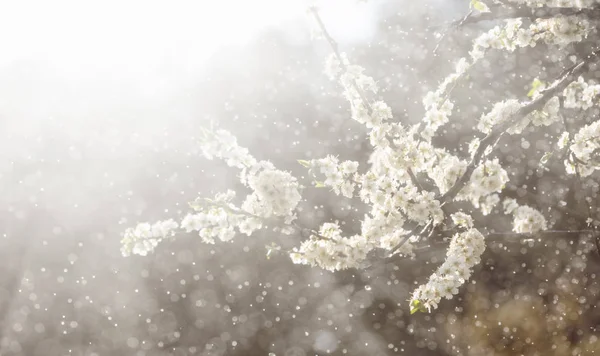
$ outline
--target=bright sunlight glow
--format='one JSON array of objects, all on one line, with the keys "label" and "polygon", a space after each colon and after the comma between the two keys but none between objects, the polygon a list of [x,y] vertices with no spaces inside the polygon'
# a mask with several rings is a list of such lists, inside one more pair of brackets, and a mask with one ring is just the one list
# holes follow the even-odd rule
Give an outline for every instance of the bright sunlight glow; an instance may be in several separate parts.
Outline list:
[{"label": "bright sunlight glow", "polygon": [[[62,71],[80,72],[84,66],[86,70],[124,70],[128,72],[143,71],[164,61],[184,58],[192,65],[202,62],[218,48],[225,45],[238,45],[246,43],[262,29],[271,26],[280,26],[289,21],[304,20],[306,2],[298,0],[254,0],[138,1],[109,0],[98,2],[58,0],[54,1],[26,1],[4,2],[0,7],[0,44],[3,50],[0,59],[0,66],[18,60],[41,60]],[[348,16],[334,16],[339,20],[334,26],[341,26],[353,33],[364,32],[365,20],[370,20],[355,1],[330,0],[323,3],[324,16],[333,9],[344,12]]]}]

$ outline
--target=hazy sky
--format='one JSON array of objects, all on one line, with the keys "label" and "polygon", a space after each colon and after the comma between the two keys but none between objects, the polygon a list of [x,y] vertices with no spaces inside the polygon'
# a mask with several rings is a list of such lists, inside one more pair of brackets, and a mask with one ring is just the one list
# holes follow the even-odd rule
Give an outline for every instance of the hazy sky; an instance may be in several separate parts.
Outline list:
[{"label": "hazy sky", "polygon": [[[111,0],[99,2],[59,1],[34,1],[4,2],[0,5],[0,44],[3,50],[0,59],[0,66],[17,60],[34,59],[47,61],[61,70],[79,73],[82,69],[89,70],[120,69],[129,73],[142,72],[151,68],[167,57],[176,57],[179,65],[197,66],[219,46],[245,43],[260,30],[268,26],[279,26],[287,22],[303,20],[306,0],[265,0],[243,1],[236,0],[155,2],[151,1],[125,1]],[[356,3],[352,1],[330,0],[321,3],[322,16],[328,19],[328,24],[341,42],[351,36],[368,36],[368,27],[373,24],[369,13],[374,7],[370,4]]]},{"label": "hazy sky", "polygon": [[[150,114],[147,109],[173,97],[180,99],[181,92],[206,76],[206,63],[218,49],[244,47],[269,27],[286,30],[288,41],[309,41],[309,22],[305,12],[306,0],[259,0],[249,1],[229,0],[207,1],[120,1],[112,0],[97,2],[59,0],[50,2],[36,1],[0,2],[0,121],[8,127],[1,135],[0,148],[12,140],[4,152],[14,151],[50,130],[59,130],[62,136],[86,136],[92,133],[80,124],[119,116],[119,130],[125,132],[132,123],[141,120],[146,123],[142,129],[147,131],[170,120],[163,116]],[[338,0],[322,1],[321,13],[332,33],[341,44],[371,37],[374,24],[375,4]]]}]

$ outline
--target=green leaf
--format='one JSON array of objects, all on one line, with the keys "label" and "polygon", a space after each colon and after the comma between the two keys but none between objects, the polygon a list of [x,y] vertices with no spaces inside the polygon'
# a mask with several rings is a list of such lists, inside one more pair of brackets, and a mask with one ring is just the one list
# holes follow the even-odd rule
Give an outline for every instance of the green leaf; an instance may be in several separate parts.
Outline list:
[{"label": "green leaf", "polygon": [[324,183],[325,182],[316,181],[315,183],[315,187],[317,188],[321,188],[326,187]]},{"label": "green leaf", "polygon": [[203,127],[200,127],[200,140],[207,140],[213,136],[215,135],[209,130]]},{"label": "green leaf", "polygon": [[304,160],[297,160],[299,164],[300,164],[305,167],[308,168],[310,167],[310,161]]},{"label": "green leaf", "polygon": [[489,10],[489,9],[486,4],[478,0],[471,0],[470,5],[470,7],[480,12],[488,12]]},{"label": "green leaf", "polygon": [[276,251],[280,251],[281,249],[282,248],[278,245],[274,243],[271,243],[271,245],[267,245],[264,247],[268,250],[267,251],[266,255],[267,259],[270,259],[271,255],[275,253]]},{"label": "green leaf", "polygon": [[199,200],[197,198],[195,201],[191,202],[188,203],[190,207],[192,209],[197,211],[202,210],[203,207],[201,203],[197,201]]},{"label": "green leaf", "polygon": [[553,152],[546,152],[542,157],[540,160],[540,164],[545,165],[551,157],[553,154]]},{"label": "green leaf", "polygon": [[413,300],[411,303],[410,314],[413,314],[417,312],[425,312],[426,310],[425,306],[423,305],[421,301],[417,300]]},{"label": "green leaf", "polygon": [[532,83],[530,91],[527,94],[528,97],[532,97],[538,90],[541,86],[545,85],[546,84],[537,78],[535,78]]}]

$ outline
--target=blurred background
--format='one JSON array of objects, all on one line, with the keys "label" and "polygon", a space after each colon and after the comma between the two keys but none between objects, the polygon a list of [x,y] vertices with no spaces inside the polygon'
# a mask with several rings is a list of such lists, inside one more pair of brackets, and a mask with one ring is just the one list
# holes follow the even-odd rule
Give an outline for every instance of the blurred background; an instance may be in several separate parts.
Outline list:
[{"label": "blurred background", "polygon": [[[1,2],[0,12],[0,355],[56,356],[61,355],[278,355],[442,355],[585,354],[597,351],[598,256],[592,238],[583,234],[548,234],[528,242],[509,235],[492,235],[512,230],[508,219],[479,220],[490,233],[487,251],[472,280],[453,301],[445,301],[435,313],[409,315],[407,299],[443,259],[447,244],[440,240],[420,252],[415,260],[399,258],[377,261],[366,269],[334,273],[292,264],[284,253],[267,258],[265,246],[273,240],[287,249],[300,244],[301,236],[275,236],[268,232],[205,246],[191,233],[161,244],[151,256],[122,258],[119,243],[123,230],[140,222],[185,216],[189,201],[231,188],[242,189],[234,172],[221,162],[208,161],[198,154],[196,139],[202,127],[216,126],[230,130],[258,159],[268,159],[309,185],[305,170],[295,160],[317,158],[332,154],[366,164],[370,153],[365,128],[352,121],[340,87],[326,79],[322,66],[331,49],[325,41],[311,38],[311,25],[303,3],[279,0],[182,2],[104,1],[96,4],[62,0],[51,2]],[[321,16],[343,51],[376,79],[397,120],[415,124],[423,116],[421,97],[450,73],[456,60],[467,53],[474,35],[491,26],[485,23],[454,31],[447,24],[469,12],[467,0],[407,0],[329,1],[321,3]],[[581,199],[597,194],[598,184],[591,178],[581,184],[563,175],[562,161],[539,171],[539,157],[551,148],[559,128],[549,133],[526,132],[519,142],[501,141],[499,157],[513,168],[507,194],[542,209],[556,229],[583,229],[587,211]],[[461,153],[472,136],[474,121],[497,100],[508,97],[523,97],[532,78],[560,72],[553,64],[565,59],[559,54],[551,58],[543,47],[509,54],[493,53],[475,68],[471,81],[456,89],[457,117],[437,142]],[[319,189],[308,189],[300,221],[310,227],[338,219],[350,234],[359,231],[365,206]],[[434,55],[438,34],[448,32]]]}]

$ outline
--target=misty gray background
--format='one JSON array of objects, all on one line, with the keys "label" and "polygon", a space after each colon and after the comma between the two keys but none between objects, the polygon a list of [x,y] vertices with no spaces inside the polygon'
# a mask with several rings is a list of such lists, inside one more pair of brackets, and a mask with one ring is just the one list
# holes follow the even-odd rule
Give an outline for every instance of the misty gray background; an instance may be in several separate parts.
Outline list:
[{"label": "misty gray background", "polygon": [[[267,259],[265,245],[274,240],[287,249],[299,244],[301,236],[283,237],[265,233],[207,246],[190,233],[160,245],[152,256],[123,258],[119,251],[122,230],[139,222],[184,216],[189,201],[230,188],[241,189],[234,172],[220,162],[207,161],[198,154],[195,136],[212,122],[233,132],[258,159],[267,159],[302,178],[306,173],[296,160],[322,157],[330,153],[365,163],[370,151],[364,128],[352,121],[339,87],[323,75],[323,63],[330,50],[324,41],[311,39],[309,22],[301,6],[266,0],[255,2],[226,1],[221,4],[104,2],[92,5],[75,2],[0,2],[0,156],[0,270],[0,355],[269,355],[419,355],[532,353],[538,351],[554,354],[593,349],[596,320],[600,320],[593,306],[600,289],[595,279],[597,256],[586,238],[551,236],[533,248],[516,240],[491,239],[483,263],[473,280],[454,301],[444,301],[438,313],[409,316],[407,301],[414,287],[423,282],[443,257],[446,245],[440,242],[413,260],[399,259],[379,261],[365,270],[332,273],[293,264],[285,254]],[[418,122],[422,116],[421,97],[451,71],[453,62],[468,51],[471,38],[487,24],[450,33],[434,58],[435,32],[468,11],[468,1],[381,1],[357,5],[334,2],[323,8],[323,19],[344,51],[377,80],[398,121]],[[476,68],[472,85],[456,89],[457,101],[466,108],[438,142],[463,151],[475,119],[496,100],[524,91],[545,56],[543,49],[526,53],[492,55]],[[548,138],[532,135],[529,152],[514,144],[500,146],[503,159],[514,164],[514,178],[506,194],[548,207],[563,199],[575,203],[580,196],[568,196],[560,165],[543,174],[536,173],[538,154],[549,149]],[[357,231],[365,207],[321,190],[308,190],[300,221],[308,227],[339,218],[349,232]],[[552,222],[565,228],[578,228],[580,212],[549,212]],[[510,231],[507,221],[486,222],[489,231]],[[522,184],[540,188],[529,196]],[[525,77],[511,77],[519,68]]]}]

